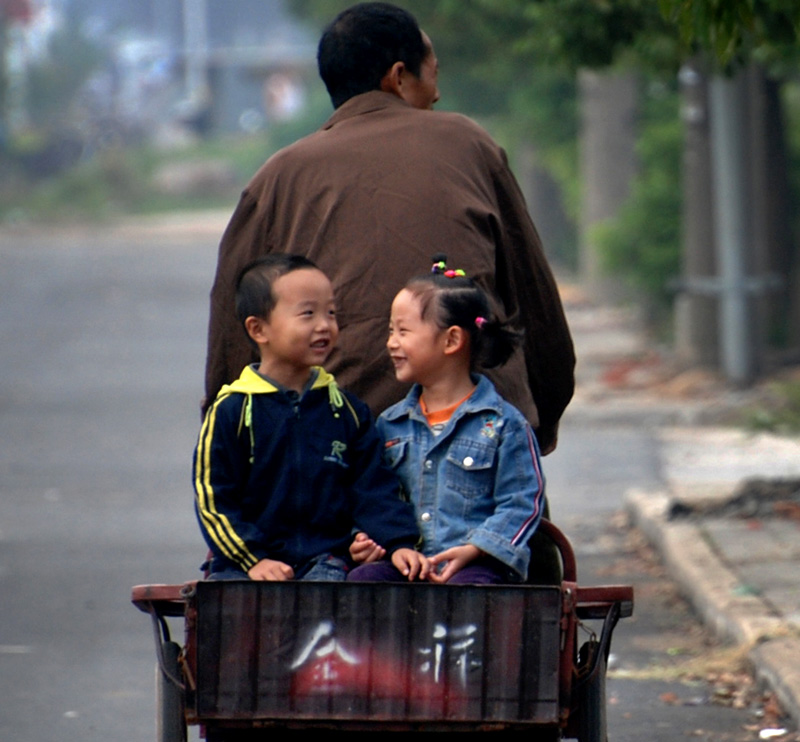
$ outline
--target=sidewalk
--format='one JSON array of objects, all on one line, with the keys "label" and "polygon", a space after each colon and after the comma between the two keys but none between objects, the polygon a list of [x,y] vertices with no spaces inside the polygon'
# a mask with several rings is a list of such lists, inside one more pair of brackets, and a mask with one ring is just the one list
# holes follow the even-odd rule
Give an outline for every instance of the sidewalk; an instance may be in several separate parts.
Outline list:
[{"label": "sidewalk", "polygon": [[591,306],[574,287],[564,286],[564,299],[578,354],[578,390],[569,411],[570,417],[646,427],[661,441],[664,488],[657,491],[630,490],[624,497],[631,523],[639,527],[659,553],[669,572],[705,623],[722,638],[748,647],[755,676],[772,689],[788,714],[800,727],[800,436],[791,438],[721,426],[721,421],[733,419],[760,394],[757,390],[738,392],[730,390],[713,375],[698,371],[677,373],[667,353],[651,347],[631,311]]}]

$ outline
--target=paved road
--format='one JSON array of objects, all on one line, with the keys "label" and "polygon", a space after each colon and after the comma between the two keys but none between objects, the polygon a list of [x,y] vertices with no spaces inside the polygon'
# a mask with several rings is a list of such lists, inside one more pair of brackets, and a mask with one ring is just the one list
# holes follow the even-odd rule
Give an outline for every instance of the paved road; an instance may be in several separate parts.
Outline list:
[{"label": "paved road", "polygon": [[131,584],[180,581],[197,576],[196,565],[204,554],[193,519],[189,473],[190,457],[198,425],[207,289],[215,258],[214,241],[141,242],[124,235],[112,241],[69,232],[45,238],[2,239],[0,250],[0,436],[0,589],[2,593],[0,632],[0,739],[27,742],[114,740],[123,728],[126,740],[152,740],[153,647],[147,619],[129,606]]},{"label": "paved road", "polygon": [[[214,265],[218,232],[195,222],[191,233],[167,228],[153,232],[65,230],[48,234],[0,233],[0,592],[0,739],[18,742],[106,741],[123,737],[133,742],[153,740],[152,686],[154,655],[148,620],[129,605],[130,585],[148,582],[180,582],[197,576],[197,565],[204,552],[192,514],[189,465],[197,428],[207,311],[206,298]],[[670,598],[668,584],[641,561],[614,519],[625,486],[659,480],[659,451],[648,431],[587,426],[566,421],[558,453],[546,461],[555,516],[577,540],[582,581],[658,584],[655,601],[640,591],[637,619],[622,626],[615,647],[620,667],[634,669],[665,661],[673,637],[699,632],[680,604]],[[659,700],[665,692],[679,694],[681,687],[652,679],[653,672],[643,680],[611,680],[612,729],[617,740],[673,740],[690,730],[712,729],[703,740],[750,739],[735,735],[745,718],[711,706],[674,707]]]}]

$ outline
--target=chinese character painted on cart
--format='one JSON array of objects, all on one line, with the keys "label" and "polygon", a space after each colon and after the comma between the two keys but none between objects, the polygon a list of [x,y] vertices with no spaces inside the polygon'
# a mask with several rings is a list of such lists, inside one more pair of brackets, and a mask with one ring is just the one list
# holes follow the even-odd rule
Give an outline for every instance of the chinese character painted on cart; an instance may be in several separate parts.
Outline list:
[{"label": "chinese character painted on cart", "polygon": [[475,655],[475,649],[477,626],[470,624],[449,629],[444,623],[435,623],[433,630],[433,645],[418,650],[424,659],[419,669],[424,673],[432,673],[434,682],[439,683],[443,681],[443,671],[445,667],[450,666],[454,667],[463,686],[467,684],[467,675],[470,669],[480,667],[482,662]]}]

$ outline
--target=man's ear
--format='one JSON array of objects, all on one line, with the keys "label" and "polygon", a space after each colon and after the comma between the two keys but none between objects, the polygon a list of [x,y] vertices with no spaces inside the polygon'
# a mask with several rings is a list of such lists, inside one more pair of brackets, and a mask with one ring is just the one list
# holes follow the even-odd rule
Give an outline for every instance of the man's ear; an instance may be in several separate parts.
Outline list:
[{"label": "man's ear", "polygon": [[444,352],[446,354],[453,354],[459,352],[464,349],[468,341],[468,332],[463,328],[459,326],[451,326],[446,330]]},{"label": "man's ear", "polygon": [[245,329],[252,340],[258,344],[264,344],[268,343],[269,339],[266,327],[267,323],[265,319],[257,316],[248,316],[244,322]]},{"label": "man's ear", "polygon": [[402,98],[402,92],[403,78],[406,72],[405,63],[401,61],[397,61],[392,66],[385,74],[381,80],[380,87],[381,91],[390,93]]}]

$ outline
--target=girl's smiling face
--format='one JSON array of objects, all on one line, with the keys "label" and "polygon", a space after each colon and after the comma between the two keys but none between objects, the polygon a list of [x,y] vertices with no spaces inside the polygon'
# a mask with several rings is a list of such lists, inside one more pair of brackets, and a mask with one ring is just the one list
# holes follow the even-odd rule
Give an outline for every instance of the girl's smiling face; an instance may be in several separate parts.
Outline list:
[{"label": "girl's smiling face", "polygon": [[419,298],[405,288],[397,294],[392,304],[387,348],[394,367],[397,380],[403,382],[415,382],[427,387],[439,375],[445,354],[446,331],[440,328],[430,319],[423,319],[421,315],[422,310]]}]

